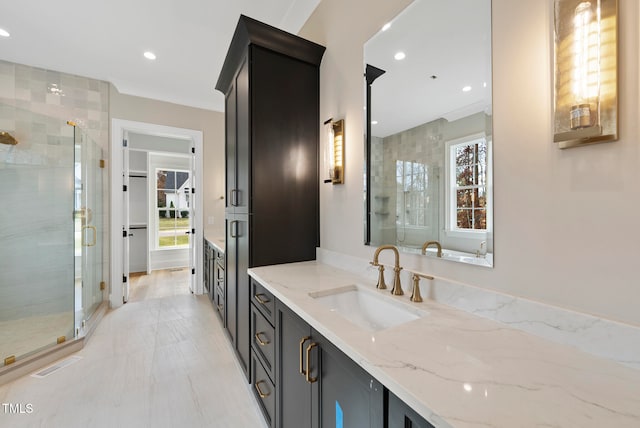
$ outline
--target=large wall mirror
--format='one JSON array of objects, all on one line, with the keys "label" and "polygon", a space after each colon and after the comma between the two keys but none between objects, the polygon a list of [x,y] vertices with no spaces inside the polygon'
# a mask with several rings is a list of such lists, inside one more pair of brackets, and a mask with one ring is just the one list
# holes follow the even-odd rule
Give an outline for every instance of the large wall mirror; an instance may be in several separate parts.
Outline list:
[{"label": "large wall mirror", "polygon": [[491,0],[416,0],[367,42],[364,47],[367,93],[366,121],[365,222],[365,245],[394,244],[404,251],[484,266],[493,266],[492,147]]}]

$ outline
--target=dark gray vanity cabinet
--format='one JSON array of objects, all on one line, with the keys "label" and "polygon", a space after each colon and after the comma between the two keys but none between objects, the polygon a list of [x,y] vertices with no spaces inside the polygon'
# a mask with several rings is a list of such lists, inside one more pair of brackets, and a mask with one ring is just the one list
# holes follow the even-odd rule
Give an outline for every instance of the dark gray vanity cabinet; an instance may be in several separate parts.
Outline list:
[{"label": "dark gray vanity cabinet", "polygon": [[280,302],[276,302],[276,415],[277,426],[281,428],[332,428],[339,427],[362,428],[384,428],[384,387],[330,342],[313,329],[308,324]]},{"label": "dark gray vanity cabinet", "polygon": [[229,334],[248,379],[250,375],[250,316],[248,268],[253,267],[315,259],[316,248],[319,244],[319,132],[321,121],[319,114],[319,67],[325,48],[309,41],[241,15],[216,86],[225,95],[226,231],[226,323]]},{"label": "dark gray vanity cabinet", "polygon": [[434,426],[429,423],[395,395],[389,391],[387,391],[388,397],[388,428],[434,428]]}]

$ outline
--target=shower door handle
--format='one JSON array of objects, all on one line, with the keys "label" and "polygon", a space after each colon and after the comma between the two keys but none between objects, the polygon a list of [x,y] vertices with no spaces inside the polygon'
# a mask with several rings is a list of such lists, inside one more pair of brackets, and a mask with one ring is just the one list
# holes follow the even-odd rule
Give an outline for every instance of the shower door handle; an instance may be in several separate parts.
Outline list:
[{"label": "shower door handle", "polygon": [[[89,247],[95,246],[96,245],[97,237],[97,230],[95,226],[94,226],[87,225],[82,227],[82,235],[81,233],[82,246]],[[93,242],[91,243],[87,243],[86,236],[86,230],[88,229],[92,230],[93,234]]]}]

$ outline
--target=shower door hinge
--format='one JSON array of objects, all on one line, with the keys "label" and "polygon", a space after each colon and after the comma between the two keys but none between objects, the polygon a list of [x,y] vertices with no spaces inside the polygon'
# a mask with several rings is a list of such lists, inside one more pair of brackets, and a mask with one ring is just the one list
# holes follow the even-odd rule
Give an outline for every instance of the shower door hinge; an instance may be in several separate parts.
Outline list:
[{"label": "shower door hinge", "polygon": [[100,290],[105,290],[106,286],[106,283],[103,281],[101,281],[99,286]]},{"label": "shower door hinge", "polygon": [[196,272],[195,268],[192,268],[191,272],[194,276]]},{"label": "shower door hinge", "polygon": [[129,142],[125,139],[123,139],[123,147],[127,147],[128,143]]},{"label": "shower door hinge", "polygon": [[127,283],[127,276],[125,275],[123,275],[123,283]]},{"label": "shower door hinge", "polygon": [[105,168],[105,161],[104,159],[100,159],[99,164],[100,168],[103,169]]}]

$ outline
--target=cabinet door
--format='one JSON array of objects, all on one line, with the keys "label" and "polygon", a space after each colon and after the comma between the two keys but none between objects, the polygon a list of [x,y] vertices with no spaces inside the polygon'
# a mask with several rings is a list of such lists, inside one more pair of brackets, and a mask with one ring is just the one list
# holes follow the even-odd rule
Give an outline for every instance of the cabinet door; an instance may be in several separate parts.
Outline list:
[{"label": "cabinet door", "polygon": [[235,235],[237,234],[237,221],[234,216],[228,216],[226,220],[226,235],[225,244],[226,248],[225,267],[225,293],[224,297],[225,301],[224,305],[225,309],[225,318],[224,322],[234,347],[236,346],[237,340],[237,244]]},{"label": "cabinet door", "polygon": [[236,347],[240,362],[244,370],[249,382],[250,347],[250,281],[247,271],[249,267],[249,217],[246,215],[236,215],[236,224],[235,239],[237,248],[236,271],[237,278],[236,283],[236,294],[237,340]]},{"label": "cabinet door", "polygon": [[313,395],[312,404],[313,428],[327,428],[345,427],[354,428],[384,428],[384,387],[334,345],[316,332],[312,332],[314,343],[318,343],[317,350],[321,366],[320,384],[312,389]]},{"label": "cabinet door", "polygon": [[317,366],[316,361],[311,361],[307,365],[306,350],[311,343],[311,330],[308,324],[284,305],[278,301],[276,307],[276,389],[277,393],[276,408],[276,419],[278,428],[311,428],[311,392],[312,384],[307,381],[304,373],[310,365],[317,377]]},{"label": "cabinet door", "polygon": [[435,428],[412,409],[396,396],[392,393],[388,391],[388,428]]},{"label": "cabinet door", "polygon": [[246,213],[250,212],[250,179],[251,175],[250,136],[250,121],[249,68],[248,63],[246,60],[240,68],[236,78],[236,89],[237,93],[236,104],[236,165],[237,167],[236,176],[235,213]]},{"label": "cabinet door", "polygon": [[237,93],[235,85],[233,83],[225,99],[225,169],[226,173],[225,188],[225,206],[226,212],[233,213],[235,210],[236,174],[237,169],[236,140],[236,103]]}]

